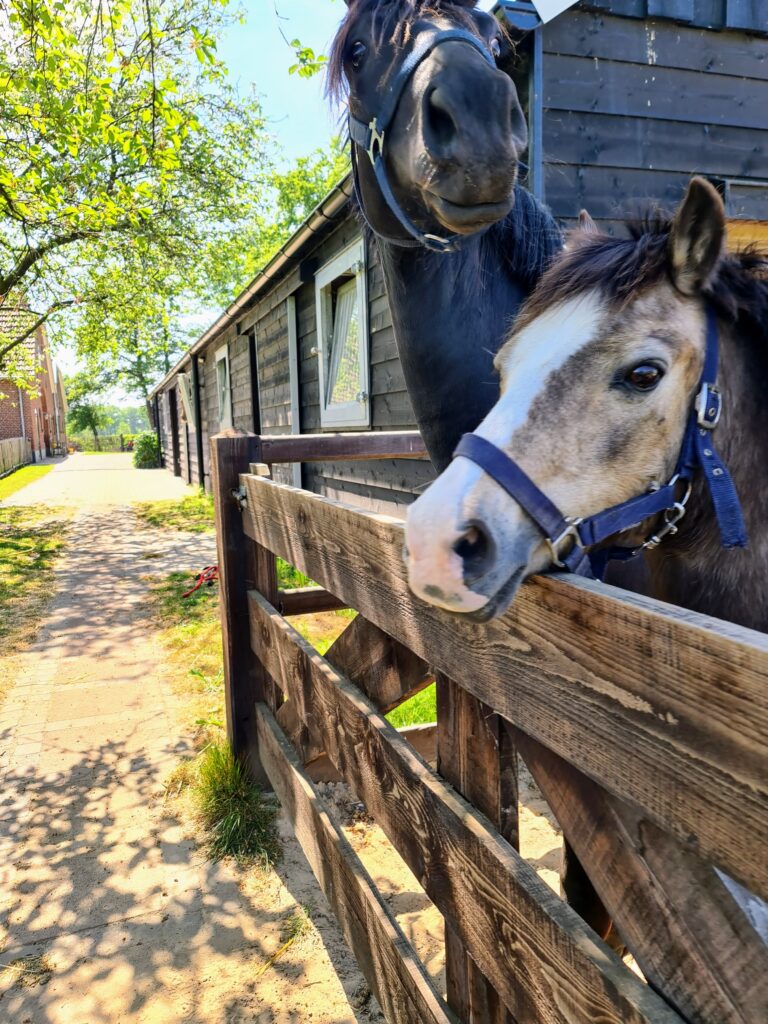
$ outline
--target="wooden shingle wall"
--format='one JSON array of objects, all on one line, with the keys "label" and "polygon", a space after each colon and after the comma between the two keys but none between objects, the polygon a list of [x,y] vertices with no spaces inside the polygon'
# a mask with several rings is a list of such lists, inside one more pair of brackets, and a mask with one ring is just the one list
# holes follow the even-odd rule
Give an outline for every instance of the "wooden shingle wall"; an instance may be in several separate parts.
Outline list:
[{"label": "wooden shingle wall", "polygon": [[[715,32],[662,19],[645,21],[574,10],[548,24],[543,31],[544,71],[543,151],[545,156],[545,200],[557,216],[571,221],[583,206],[600,222],[615,222],[653,200],[669,206],[678,202],[692,173],[722,178],[768,179],[768,134],[765,130],[768,105],[768,55],[764,38],[728,31]],[[752,194],[752,218],[768,220],[768,189],[758,189]]]}]

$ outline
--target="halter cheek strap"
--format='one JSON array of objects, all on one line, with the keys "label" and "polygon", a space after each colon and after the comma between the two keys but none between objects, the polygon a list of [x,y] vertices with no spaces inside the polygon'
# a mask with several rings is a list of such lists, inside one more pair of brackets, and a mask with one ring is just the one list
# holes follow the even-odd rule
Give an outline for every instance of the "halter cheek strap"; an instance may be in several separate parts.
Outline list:
[{"label": "halter cheek strap", "polygon": [[[433,251],[444,253],[455,251],[462,236],[458,233],[443,237],[421,231],[409,218],[395,197],[389,182],[384,158],[387,134],[406,86],[420,65],[438,46],[451,41],[458,41],[472,46],[494,69],[497,63],[483,41],[464,29],[456,28],[425,35],[415,46],[388,83],[379,112],[367,124],[349,113],[348,118],[349,133],[351,140],[365,151],[372,165],[376,180],[387,205],[411,239],[402,240],[379,235],[389,241],[404,247],[422,246]],[[353,145],[353,177],[356,196],[365,217],[364,208],[360,196],[356,153]]]},{"label": "halter cheek strap", "polygon": [[[746,547],[747,535],[740,504],[730,475],[713,447],[712,433],[719,421],[722,409],[722,397],[715,384],[718,367],[718,334],[716,316],[708,307],[705,358],[697,396],[689,417],[675,473],[666,485],[585,518],[565,517],[516,462],[490,442],[476,434],[464,434],[453,456],[469,458],[500,485],[525,511],[543,533],[555,565],[578,574],[601,578],[609,561],[630,559],[646,548],[656,547],[668,535],[676,533],[680,522],[685,514],[694,475],[701,470],[706,481],[719,527],[723,548]],[[586,551],[613,536],[637,527],[647,518],[660,514],[664,517],[662,526],[639,547],[610,546],[597,551]]]}]

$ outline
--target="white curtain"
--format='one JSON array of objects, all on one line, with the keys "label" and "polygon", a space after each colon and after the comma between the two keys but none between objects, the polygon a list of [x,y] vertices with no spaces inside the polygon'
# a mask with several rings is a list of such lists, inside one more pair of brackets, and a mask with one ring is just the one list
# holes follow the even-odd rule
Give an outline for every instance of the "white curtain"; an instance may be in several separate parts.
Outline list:
[{"label": "white curtain", "polygon": [[187,373],[179,373],[177,379],[185,417],[189,427],[193,430],[197,430],[191,375]]},{"label": "white curtain", "polygon": [[337,404],[353,401],[360,389],[359,376],[359,340],[358,285],[356,278],[340,287],[337,292],[334,322],[325,398],[327,408],[333,402]]}]

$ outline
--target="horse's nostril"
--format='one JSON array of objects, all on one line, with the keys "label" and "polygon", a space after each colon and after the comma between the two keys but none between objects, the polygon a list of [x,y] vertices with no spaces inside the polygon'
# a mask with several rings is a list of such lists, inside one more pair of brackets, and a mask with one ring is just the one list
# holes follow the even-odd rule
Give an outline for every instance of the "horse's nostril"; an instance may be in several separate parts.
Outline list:
[{"label": "horse's nostril", "polygon": [[434,88],[428,94],[426,100],[426,109],[428,133],[428,137],[433,146],[441,148],[447,148],[453,143],[457,136],[458,132],[457,126],[448,106],[446,98],[439,88]]},{"label": "horse's nostril", "polygon": [[484,576],[491,567],[495,554],[495,549],[491,536],[482,525],[477,523],[468,527],[464,534],[455,542],[454,549],[463,562],[464,579],[467,584]]}]

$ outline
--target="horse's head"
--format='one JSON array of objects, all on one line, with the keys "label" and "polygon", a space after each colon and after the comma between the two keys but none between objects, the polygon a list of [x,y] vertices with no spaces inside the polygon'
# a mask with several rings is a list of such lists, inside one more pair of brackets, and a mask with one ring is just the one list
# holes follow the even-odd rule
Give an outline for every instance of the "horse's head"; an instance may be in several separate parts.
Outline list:
[{"label": "horse's head", "polygon": [[[349,10],[335,38],[329,63],[329,90],[333,96],[348,93],[350,114],[365,127],[391,102],[395,104],[386,132],[384,163],[395,201],[422,232],[472,233],[506,216],[512,207],[519,158],[527,143],[527,126],[512,79],[504,70],[513,60],[512,45],[494,17],[474,9],[476,0],[348,0]],[[358,146],[357,157],[361,195],[369,223],[380,234],[399,237],[404,234],[381,192],[370,161],[362,146]],[[466,38],[447,38],[430,50],[409,76],[409,61],[423,53],[438,32],[460,28]],[[467,34],[482,45],[467,43]]]},{"label": "horse's head", "polygon": [[[706,294],[722,256],[725,212],[718,193],[703,179],[694,179],[672,222],[650,226],[629,240],[598,235],[590,222],[572,237],[566,250],[543,277],[495,360],[501,379],[501,398],[475,433],[511,457],[547,498],[567,517],[587,517],[667,483],[674,472],[703,365],[706,333]],[[408,511],[407,540],[411,587],[425,601],[484,620],[505,611],[524,577],[553,567],[553,553],[539,528],[518,503],[474,462],[459,456]],[[621,540],[635,543],[629,533]]]}]

